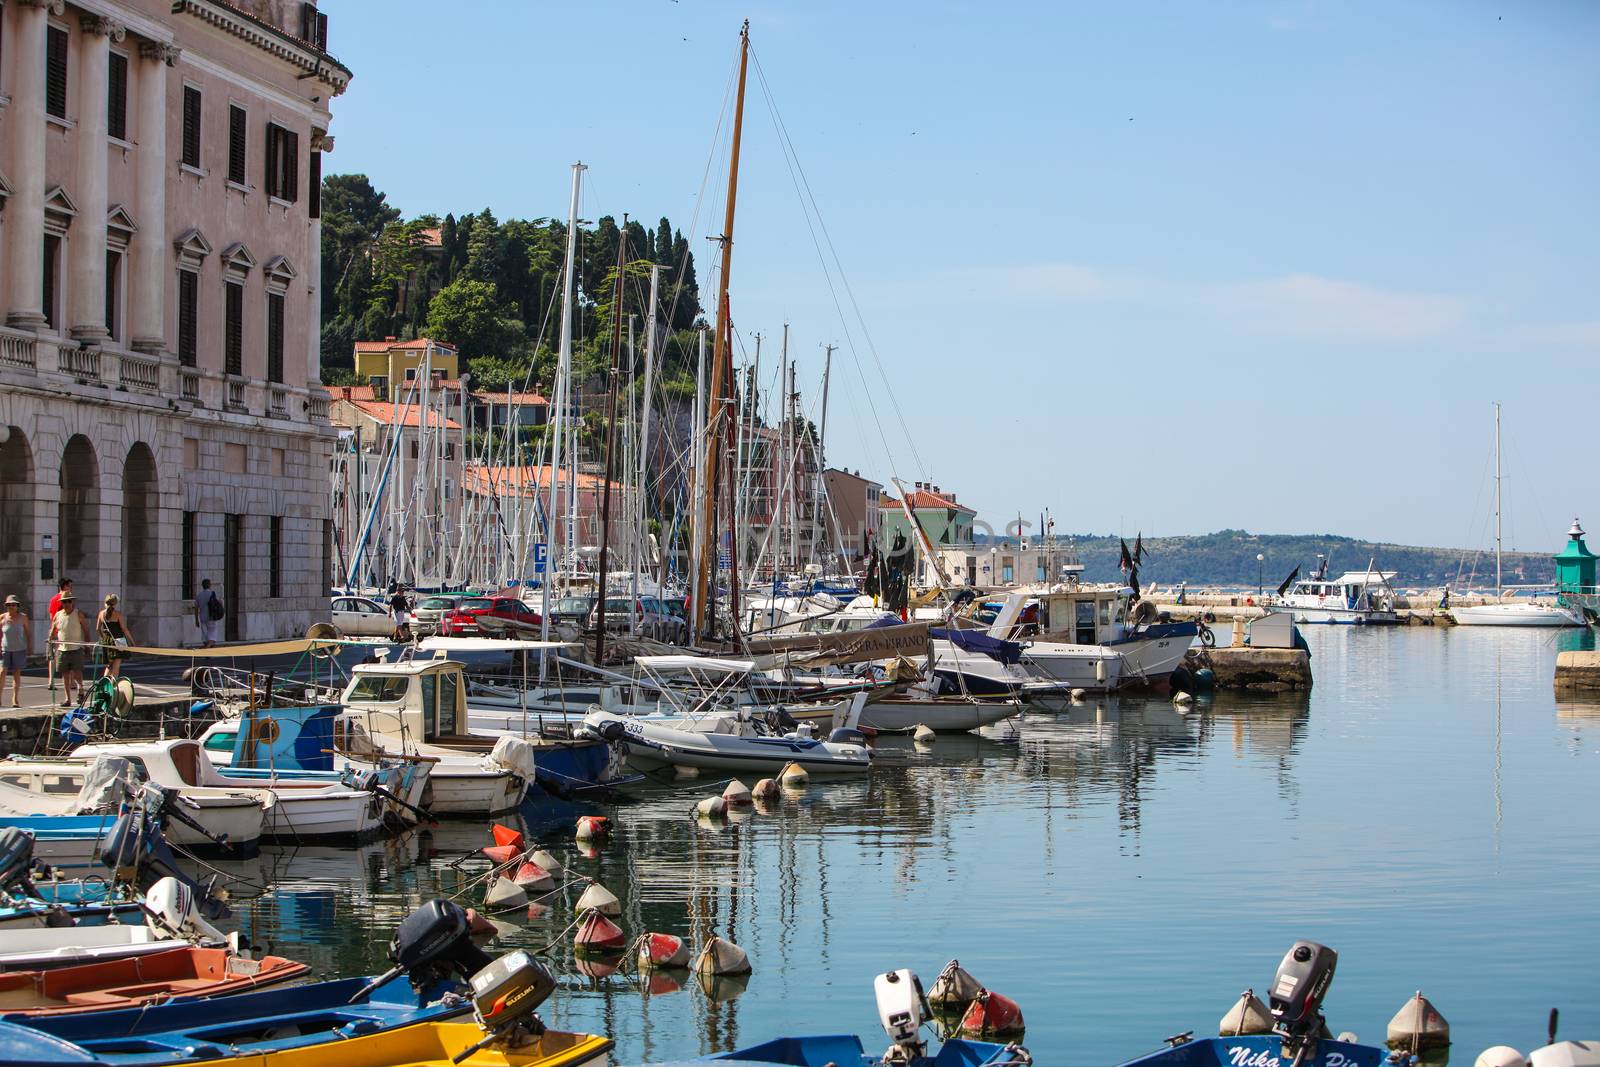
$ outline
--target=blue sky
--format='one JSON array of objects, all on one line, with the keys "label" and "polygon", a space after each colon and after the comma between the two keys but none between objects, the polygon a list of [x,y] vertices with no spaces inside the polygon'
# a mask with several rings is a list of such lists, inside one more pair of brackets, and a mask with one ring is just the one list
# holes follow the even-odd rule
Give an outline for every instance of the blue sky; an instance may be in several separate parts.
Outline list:
[{"label": "blue sky", "polygon": [[878,476],[933,480],[994,522],[1051,508],[1059,530],[1172,534],[1236,527],[1265,532],[1331,532],[1411,543],[1481,546],[1491,541],[1492,401],[1504,402],[1507,545],[1556,550],[1574,512],[1600,530],[1600,462],[1594,414],[1600,362],[1600,3],[891,4],[674,2],[382,4],[327,0],[331,48],[357,75],[334,107],[337,145],[326,172],[365,172],[406,214],[491,209],[501,218],[564,215],[571,161],[587,163],[583,217],[630,212],[650,226],[664,213],[693,237],[704,288],[714,256],[704,236],[721,232],[727,126],[717,131],[735,60],[740,19],[750,18],[754,53],[849,285],[830,288],[760,80],[751,76],[731,287],[736,329],[776,337],[788,321],[802,389],[818,394],[824,342],[838,344],[829,418],[829,461]]}]

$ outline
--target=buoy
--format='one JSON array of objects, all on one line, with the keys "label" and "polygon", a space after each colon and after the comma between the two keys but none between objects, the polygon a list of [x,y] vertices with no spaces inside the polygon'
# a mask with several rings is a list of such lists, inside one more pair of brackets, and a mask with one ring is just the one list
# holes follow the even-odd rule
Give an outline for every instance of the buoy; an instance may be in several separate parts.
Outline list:
[{"label": "buoy", "polygon": [[497,932],[497,928],[493,922],[486,918],[475,909],[470,907],[465,910],[470,935],[493,934]]},{"label": "buoy", "polygon": [[601,856],[601,849],[597,842],[577,842],[577,851],[583,858],[592,860],[597,859]]},{"label": "buoy", "polygon": [[496,878],[486,893],[484,905],[487,911],[504,911],[526,907],[529,902],[526,892],[512,880],[502,876]]},{"label": "buoy", "polygon": [[728,975],[714,975],[702,973],[697,976],[697,981],[708,1001],[715,1003],[723,1003],[733,1000],[745,992],[750,980],[750,974]]},{"label": "buoy", "polygon": [[687,968],[691,961],[689,946],[683,939],[669,934],[653,932],[641,935],[637,942],[637,965],[642,972],[666,968]]},{"label": "buoy", "polygon": [[1186,691],[1179,691],[1174,694],[1172,698],[1173,703],[1180,706],[1189,704],[1193,702],[1194,698],[1192,694]]},{"label": "buoy", "polygon": [[971,974],[961,967],[958,960],[952,959],[939,974],[926,994],[930,1007],[936,1012],[947,1015],[962,1013],[982,989],[981,985]]},{"label": "buoy", "polygon": [[554,878],[559,879],[565,874],[565,866],[553,854],[544,850],[536,850],[526,857],[528,861],[542,868]]},{"label": "buoy", "polygon": [[511,845],[484,846],[480,851],[497,867],[506,865],[514,861],[521,853],[520,847]]},{"label": "buoy", "polygon": [[582,911],[574,938],[575,951],[595,953],[614,952],[625,948],[626,939],[622,928],[597,909],[590,908]]},{"label": "buoy", "polygon": [[1235,1004],[1220,1020],[1218,1028],[1220,1037],[1267,1034],[1272,1031],[1274,1023],[1268,1008],[1254,993],[1253,989],[1246,989]]},{"label": "buoy", "polygon": [[1073,703],[1082,703],[1086,697],[1086,690],[1082,688],[1073,688],[1070,693],[1070,698]]},{"label": "buoy", "polygon": [[1391,1048],[1405,1048],[1414,1052],[1448,1046],[1450,1042],[1449,1024],[1431,1003],[1418,991],[1389,1022],[1387,1030],[1387,1042]]},{"label": "buoy", "polygon": [[1360,1044],[1359,1036],[1354,1031],[1341,1031],[1335,1038],[1336,1041],[1348,1044]]},{"label": "buoy", "polygon": [[776,799],[781,793],[780,787],[776,779],[766,778],[759,780],[751,792],[753,800],[762,801]]},{"label": "buoy", "polygon": [[576,829],[576,839],[582,841],[602,838],[609,834],[611,830],[610,819],[605,816],[583,816],[578,819]]},{"label": "buoy", "polygon": [[615,953],[604,953],[592,954],[575,954],[574,964],[579,973],[596,979],[609,977],[620,970],[623,956]]},{"label": "buoy", "polygon": [[734,943],[713,935],[706,943],[694,965],[696,972],[702,975],[721,976],[750,974],[752,969],[745,951]]},{"label": "buoy", "polygon": [[721,796],[728,805],[749,805],[752,801],[752,792],[740,779],[732,779],[725,788]]},{"label": "buoy", "polygon": [[695,805],[695,815],[707,818],[716,818],[726,815],[727,801],[721,795],[704,798]]},{"label": "buoy", "polygon": [[937,739],[937,733],[925,724],[918,724],[913,733],[913,739],[916,744],[931,744]]},{"label": "buoy", "polygon": [[1213,688],[1215,681],[1214,671],[1207,667],[1202,667],[1192,673],[1194,686],[1203,691]]},{"label": "buoy", "polygon": [[511,846],[521,850],[525,844],[523,834],[519,831],[501,824],[494,824],[490,830],[496,846]]},{"label": "buoy", "polygon": [[617,897],[597,882],[591,882],[578,899],[575,906],[577,910],[581,912],[587,909],[595,910],[607,915],[620,915],[620,903]]},{"label": "buoy", "polygon": [[782,786],[794,788],[803,788],[809,783],[809,773],[797,763],[791,762],[786,764],[779,777]]},{"label": "buoy", "polygon": [[985,989],[979,991],[962,1017],[959,1028],[960,1034],[984,1040],[1021,1036],[1024,1031],[1024,1020],[1019,1006],[1011,999]]},{"label": "buoy", "polygon": [[1500,1045],[1491,1047],[1480,1054],[1475,1061],[1474,1067],[1528,1067],[1527,1058],[1517,1050],[1509,1046]]},{"label": "buoy", "polygon": [[555,882],[549,872],[542,867],[525,858],[523,862],[517,867],[512,880],[526,891],[544,892],[554,888]]}]

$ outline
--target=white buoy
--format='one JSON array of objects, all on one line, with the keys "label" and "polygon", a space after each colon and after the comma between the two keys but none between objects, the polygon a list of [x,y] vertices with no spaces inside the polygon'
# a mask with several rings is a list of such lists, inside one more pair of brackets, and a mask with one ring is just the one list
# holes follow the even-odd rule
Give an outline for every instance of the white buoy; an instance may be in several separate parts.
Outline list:
[{"label": "white buoy", "polygon": [[1172,700],[1173,704],[1181,707],[1192,703],[1194,699],[1193,695],[1186,691],[1179,691],[1173,695]]},{"label": "white buoy", "polygon": [[1350,1044],[1360,1044],[1359,1037],[1354,1031],[1341,1031],[1334,1039],[1340,1042]]},{"label": "white buoy", "polygon": [[547,870],[525,858],[516,868],[512,878],[515,883],[526,891],[541,892],[552,890],[555,885],[555,881]]},{"label": "white buoy", "polygon": [[1528,1067],[1528,1062],[1526,1057],[1516,1049],[1509,1046],[1500,1045],[1491,1047],[1480,1054],[1475,1061],[1474,1067]]},{"label": "white buoy", "polygon": [[695,971],[703,975],[721,976],[751,974],[752,969],[745,951],[734,943],[713,935],[703,948],[694,965]]},{"label": "white buoy", "polygon": [[923,745],[927,744],[931,744],[937,739],[937,733],[925,724],[918,724],[913,733],[913,739],[915,743]]},{"label": "white buoy", "polygon": [[1392,1048],[1401,1048],[1414,1052],[1449,1046],[1450,1042],[1450,1025],[1433,1005],[1418,991],[1389,1022],[1385,1039]]},{"label": "white buoy", "polygon": [[762,801],[776,799],[780,794],[780,787],[776,779],[765,778],[758,781],[752,791],[753,800]]},{"label": "white buoy", "polygon": [[1274,1021],[1267,1006],[1255,995],[1253,989],[1247,989],[1235,1004],[1220,1020],[1218,1028],[1219,1036],[1223,1037],[1267,1034],[1272,1032]]},{"label": "white buoy", "polygon": [[554,855],[545,850],[537,850],[527,857],[528,861],[542,868],[554,878],[559,879],[565,874],[565,866]]},{"label": "white buoy", "polygon": [[605,816],[582,816],[577,821],[575,832],[575,838],[579,841],[589,841],[603,839],[609,835],[611,831],[610,819]]},{"label": "white buoy", "polygon": [[797,763],[789,762],[783,769],[780,775],[780,782],[784,787],[803,788],[809,783],[809,773]]},{"label": "white buoy", "polygon": [[1073,703],[1080,704],[1085,700],[1087,694],[1085,689],[1081,688],[1073,688],[1070,693],[1070,698]]},{"label": "white buoy", "polygon": [[620,903],[617,897],[597,882],[591,882],[578,899],[574,910],[580,913],[587,909],[593,909],[605,915],[620,915]]},{"label": "white buoy", "polygon": [[529,901],[526,891],[512,880],[503,876],[496,878],[487,891],[485,898],[485,911],[503,911],[526,907]]},{"label": "white buoy", "polygon": [[722,798],[728,805],[749,805],[752,801],[752,792],[740,779],[732,779],[725,788],[722,794]]},{"label": "white buoy", "polygon": [[696,815],[707,818],[716,818],[725,816],[727,811],[727,803],[723,797],[719,795],[704,798],[697,803],[694,810]]},{"label": "white buoy", "polygon": [[927,997],[930,1007],[936,1012],[952,1015],[964,1013],[968,1005],[982,990],[982,986],[972,975],[959,965],[959,960],[953,959],[942,970],[928,990]]}]

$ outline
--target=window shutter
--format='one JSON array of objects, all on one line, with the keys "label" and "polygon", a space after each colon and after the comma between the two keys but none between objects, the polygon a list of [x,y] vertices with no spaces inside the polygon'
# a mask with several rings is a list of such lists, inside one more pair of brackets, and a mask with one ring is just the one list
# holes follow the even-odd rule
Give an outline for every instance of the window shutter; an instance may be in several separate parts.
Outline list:
[{"label": "window shutter", "polygon": [[320,151],[314,151],[309,154],[308,188],[309,202],[309,218],[314,219],[320,218],[320,198],[322,179],[322,163]]},{"label": "window shutter", "polygon": [[179,274],[179,300],[178,343],[180,362],[185,366],[193,367],[197,365],[197,292],[198,276],[194,271],[182,270]]},{"label": "window shutter", "polygon": [[126,140],[127,83],[127,57],[114,52],[109,55],[107,132],[110,136],[119,140]]},{"label": "window shutter", "polygon": [[201,121],[202,97],[201,92],[196,88],[184,86],[183,95],[182,163],[197,169],[200,165],[201,143],[200,131]]},{"label": "window shutter", "polygon": [[283,198],[291,202],[298,201],[298,133],[285,131],[284,161],[285,165]]},{"label": "window shutter", "polygon": [[247,114],[245,110],[237,106],[230,105],[229,114],[229,170],[228,177],[230,181],[242,185],[246,183],[246,152]]},{"label": "window shutter", "polygon": [[299,37],[310,44],[314,42],[316,7],[314,3],[302,0],[299,13]]},{"label": "window shutter", "polygon": [[56,301],[56,283],[57,263],[60,244],[60,238],[52,235],[46,235],[43,242],[42,311],[48,325],[52,327],[56,325],[55,305]]},{"label": "window shutter", "polygon": [[226,369],[227,374],[242,376],[242,347],[243,337],[242,322],[243,300],[243,286],[232,283],[225,283],[225,302],[226,324],[225,347]]},{"label": "window shutter", "polygon": [[59,118],[65,118],[67,105],[67,61],[68,39],[66,31],[55,27],[48,27],[47,38],[46,103],[46,113]]},{"label": "window shutter", "polygon": [[273,293],[268,295],[268,321],[267,342],[268,354],[267,377],[270,382],[283,383],[284,295]]},{"label": "window shutter", "polygon": [[279,127],[268,122],[266,129],[265,176],[265,186],[269,196],[280,196],[279,177],[279,148],[278,135]]},{"label": "window shutter", "polygon": [[318,12],[316,16],[316,27],[315,44],[320,51],[327,51],[328,29],[328,15]]}]

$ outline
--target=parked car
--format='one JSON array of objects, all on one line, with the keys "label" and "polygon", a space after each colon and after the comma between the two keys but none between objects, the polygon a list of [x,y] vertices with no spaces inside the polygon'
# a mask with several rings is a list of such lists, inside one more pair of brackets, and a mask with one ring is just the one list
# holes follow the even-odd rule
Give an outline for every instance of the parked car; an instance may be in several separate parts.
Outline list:
[{"label": "parked car", "polygon": [[[637,633],[642,636],[661,641],[680,643],[687,637],[687,623],[669,611],[658,597],[642,597],[636,602],[627,597],[608,597],[605,604],[607,633],[628,633],[632,622],[637,622]],[[597,629],[598,619],[592,615],[586,629]],[[630,604],[634,605],[634,613],[630,617]]]},{"label": "parked car", "polygon": [[551,606],[550,615],[552,625],[569,625],[584,631],[592,627],[592,614],[597,598],[591,595],[569,595],[558,598]]},{"label": "parked car", "polygon": [[472,597],[462,600],[441,622],[441,633],[452,636],[475,635],[530,638],[537,637],[542,623],[541,616],[518,599],[510,597]]},{"label": "parked car", "polygon": [[420,635],[430,635],[440,633],[443,618],[455,610],[460,603],[467,598],[465,594],[439,594],[425,597],[416,607],[413,613],[413,630]]},{"label": "parked car", "polygon": [[333,598],[331,602],[331,621],[344,635],[386,637],[392,636],[395,628],[393,619],[386,607],[373,600],[364,597],[342,596]]}]

